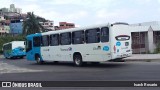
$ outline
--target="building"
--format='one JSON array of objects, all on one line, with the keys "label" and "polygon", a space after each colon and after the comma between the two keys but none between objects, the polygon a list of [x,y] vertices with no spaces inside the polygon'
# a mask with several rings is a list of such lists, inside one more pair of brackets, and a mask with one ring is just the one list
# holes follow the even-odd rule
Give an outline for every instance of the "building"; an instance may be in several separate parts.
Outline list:
[{"label": "building", "polygon": [[22,9],[20,8],[15,8],[15,5],[13,4],[11,4],[9,10],[9,12],[15,12],[21,14],[22,13]]},{"label": "building", "polygon": [[133,53],[151,53],[155,52],[155,48],[156,49],[159,44],[160,46],[160,22],[158,21],[154,21],[152,22],[147,22],[135,24],[133,24],[129,25],[131,26],[130,32],[131,30],[132,40],[132,45]]},{"label": "building", "polygon": [[22,19],[21,14],[13,12],[7,12],[3,14],[5,19],[8,20],[13,20]]},{"label": "building", "polygon": [[23,27],[22,26],[23,22],[20,20],[11,20],[10,27],[10,33],[13,35],[22,34],[23,32]]},{"label": "building", "polygon": [[3,18],[5,17],[0,15],[0,21],[6,20]]},{"label": "building", "polygon": [[1,8],[0,10],[3,12],[12,12],[21,14],[22,13],[22,9],[20,8],[16,8],[14,4],[12,4],[11,3],[10,8]]},{"label": "building", "polygon": [[[15,6],[16,5],[12,4],[11,3],[10,8],[1,8],[0,11],[0,16],[3,16],[4,18],[4,19],[8,20],[12,20],[15,19],[13,20],[22,19],[24,18],[24,14],[22,14],[22,9],[20,8],[15,8]],[[25,16],[26,16],[26,15],[25,14]]]},{"label": "building", "polygon": [[54,26],[53,21],[52,21],[46,20],[48,21],[40,22],[39,22],[43,27],[46,31],[50,31],[54,30]]},{"label": "building", "polygon": [[18,19],[26,20],[27,18],[27,14],[20,14],[20,18]]},{"label": "building", "polygon": [[55,31],[56,30],[59,30],[59,26],[54,26]]},{"label": "building", "polygon": [[10,24],[10,20],[1,20],[0,23],[0,36],[2,36],[9,33],[10,29],[9,24]]},{"label": "building", "polygon": [[7,8],[1,8],[0,10],[3,12],[9,12],[9,9]]},{"label": "building", "polygon": [[20,19],[21,18],[23,14],[20,14],[16,12],[3,12],[1,9],[0,11],[0,16],[1,20],[3,17],[6,21],[7,20]]},{"label": "building", "polygon": [[0,26],[0,36],[2,36],[8,34],[10,30],[9,26]]},{"label": "building", "polygon": [[0,16],[4,16],[4,11],[3,13],[2,9],[0,9]]},{"label": "building", "polygon": [[55,26],[55,30],[59,30],[71,28],[75,28],[75,24],[73,23],[61,22],[59,22],[59,26]]},{"label": "building", "polygon": [[60,27],[58,28],[62,29],[75,28],[75,24],[73,23],[61,22],[59,22]]}]

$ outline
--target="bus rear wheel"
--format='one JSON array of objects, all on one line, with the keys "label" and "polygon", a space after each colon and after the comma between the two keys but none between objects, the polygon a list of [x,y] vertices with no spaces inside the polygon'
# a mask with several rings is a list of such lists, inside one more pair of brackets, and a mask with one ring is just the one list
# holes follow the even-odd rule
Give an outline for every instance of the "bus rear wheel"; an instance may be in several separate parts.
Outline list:
[{"label": "bus rear wheel", "polygon": [[36,55],[36,63],[39,64],[43,64],[43,60],[42,62],[40,56]]},{"label": "bus rear wheel", "polygon": [[82,56],[80,55],[75,55],[74,58],[74,62],[75,66],[78,66],[79,67],[83,65]]}]

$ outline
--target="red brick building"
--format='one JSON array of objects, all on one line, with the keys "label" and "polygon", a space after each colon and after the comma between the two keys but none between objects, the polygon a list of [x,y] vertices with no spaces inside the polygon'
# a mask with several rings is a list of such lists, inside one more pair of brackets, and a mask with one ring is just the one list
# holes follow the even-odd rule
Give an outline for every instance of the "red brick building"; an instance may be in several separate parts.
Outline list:
[{"label": "red brick building", "polygon": [[55,30],[59,30],[71,28],[75,28],[75,24],[73,23],[61,22],[59,22],[59,26],[55,26]]}]

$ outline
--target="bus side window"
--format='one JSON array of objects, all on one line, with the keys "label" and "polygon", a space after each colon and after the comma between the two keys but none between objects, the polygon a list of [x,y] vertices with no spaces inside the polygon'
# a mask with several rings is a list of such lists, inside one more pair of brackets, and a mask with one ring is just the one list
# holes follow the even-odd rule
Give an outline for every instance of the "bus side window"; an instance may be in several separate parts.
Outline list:
[{"label": "bus side window", "polygon": [[58,46],[59,44],[59,34],[53,34],[55,35],[50,35],[50,45],[53,46]]},{"label": "bus side window", "polygon": [[101,42],[109,42],[109,28],[107,27],[102,27],[101,30]]},{"label": "bus side window", "polygon": [[100,41],[100,29],[98,28],[94,28],[96,29],[90,29],[86,30],[85,34],[86,38],[86,43],[99,43]]},{"label": "bus side window", "polygon": [[43,37],[42,35],[41,42],[41,46],[49,46],[49,36],[48,35],[44,35]]},{"label": "bus side window", "polygon": [[83,44],[84,42],[84,31],[82,30],[83,31],[78,31],[72,32],[72,44]]},{"label": "bus side window", "polygon": [[39,47],[41,44],[41,37],[37,36],[38,37],[33,37],[33,46],[35,47]]},{"label": "bus side window", "polygon": [[69,32],[65,32],[67,33],[61,33],[60,36],[60,44],[63,45],[70,45],[71,43],[71,33]]}]

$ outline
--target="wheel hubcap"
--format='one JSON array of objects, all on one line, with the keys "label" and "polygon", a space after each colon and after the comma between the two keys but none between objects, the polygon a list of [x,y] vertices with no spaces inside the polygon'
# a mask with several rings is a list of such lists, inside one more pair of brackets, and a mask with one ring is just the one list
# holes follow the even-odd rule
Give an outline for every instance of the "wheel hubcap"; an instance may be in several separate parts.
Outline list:
[{"label": "wheel hubcap", "polygon": [[75,61],[76,65],[79,65],[80,63],[80,59],[76,58]]}]

